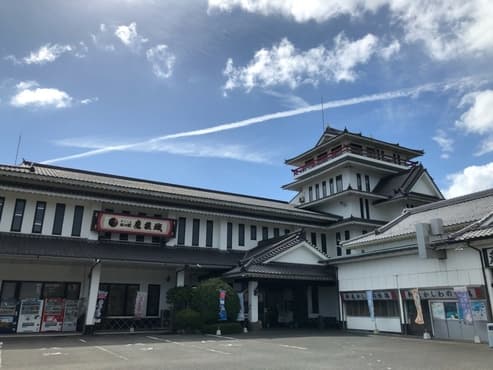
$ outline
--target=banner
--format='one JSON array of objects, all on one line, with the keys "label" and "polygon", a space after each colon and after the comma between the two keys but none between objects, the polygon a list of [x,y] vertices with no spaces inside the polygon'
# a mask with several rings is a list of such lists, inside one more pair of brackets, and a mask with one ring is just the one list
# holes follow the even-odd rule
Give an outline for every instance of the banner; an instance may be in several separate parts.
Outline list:
[{"label": "banner", "polygon": [[225,306],[226,292],[225,290],[220,290],[219,293],[219,320],[222,321],[226,321],[227,319],[227,314]]},{"label": "banner", "polygon": [[371,290],[367,290],[366,293],[367,300],[370,316],[371,320],[374,321],[375,321],[374,304],[373,297],[373,293]]},{"label": "banner", "polygon": [[136,295],[136,299],[134,309],[134,316],[137,318],[141,318],[146,316],[146,310],[145,312],[147,296],[147,292],[138,291]]},{"label": "banner", "polygon": [[461,315],[463,320],[466,324],[472,325],[473,323],[471,304],[469,297],[468,291],[466,287],[454,287],[454,291],[457,297],[458,303],[460,310]]},{"label": "banner", "polygon": [[419,291],[416,287],[415,289],[411,289],[412,298],[413,298],[416,310],[416,316],[415,323],[418,325],[423,325],[424,323],[423,313],[422,311],[421,300],[420,296]]},{"label": "banner", "polygon": [[96,323],[100,323],[102,318],[105,301],[108,295],[108,292],[104,291],[98,291],[98,293],[96,307],[94,314],[94,322]]}]

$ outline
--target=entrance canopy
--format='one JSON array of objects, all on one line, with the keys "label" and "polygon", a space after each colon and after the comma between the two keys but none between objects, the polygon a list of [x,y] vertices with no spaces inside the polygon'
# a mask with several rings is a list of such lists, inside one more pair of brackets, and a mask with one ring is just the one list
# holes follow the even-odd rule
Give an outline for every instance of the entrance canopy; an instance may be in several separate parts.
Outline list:
[{"label": "entrance canopy", "polygon": [[243,279],[279,279],[332,282],[336,280],[335,274],[335,270],[329,266],[324,266],[321,263],[329,258],[315,246],[306,241],[304,230],[299,230],[280,237],[263,241],[256,247],[248,251],[240,261],[239,265],[231,270],[223,274],[224,278]]}]

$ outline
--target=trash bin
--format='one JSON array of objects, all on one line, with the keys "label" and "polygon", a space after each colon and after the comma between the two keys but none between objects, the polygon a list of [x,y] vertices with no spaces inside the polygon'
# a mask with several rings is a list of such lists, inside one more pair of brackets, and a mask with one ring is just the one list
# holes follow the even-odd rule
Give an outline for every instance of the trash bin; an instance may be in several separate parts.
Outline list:
[{"label": "trash bin", "polygon": [[487,331],[489,346],[491,348],[493,348],[493,323],[488,323],[487,326]]}]

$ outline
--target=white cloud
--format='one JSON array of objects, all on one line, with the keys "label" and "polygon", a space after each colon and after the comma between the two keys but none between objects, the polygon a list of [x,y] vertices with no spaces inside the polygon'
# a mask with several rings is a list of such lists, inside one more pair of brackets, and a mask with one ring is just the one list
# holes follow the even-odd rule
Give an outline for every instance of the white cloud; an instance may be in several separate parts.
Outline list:
[{"label": "white cloud", "polygon": [[418,0],[411,1],[405,0],[303,0],[209,0],[209,10],[228,11],[239,8],[247,12],[265,15],[280,15],[291,18],[298,22],[306,22],[310,21],[323,22],[342,15],[358,17],[385,7],[389,10],[391,22],[399,27],[404,33],[405,41],[422,43],[431,57],[440,60],[453,58],[470,54],[480,54],[493,52],[493,38],[490,33],[493,28],[493,7],[490,0],[446,0],[440,1]]},{"label": "white cloud", "polygon": [[18,86],[18,92],[10,99],[10,104],[15,107],[40,107],[63,108],[70,107],[72,103],[72,97],[65,92],[54,88],[41,88],[21,82]]},{"label": "white cloud", "polygon": [[25,64],[29,65],[33,64],[42,65],[53,62],[59,58],[64,54],[68,53],[80,58],[85,57],[87,53],[88,49],[84,42],[81,42],[77,45],[66,45],[54,44],[48,43],[42,46],[38,49],[30,52],[28,56],[22,58],[18,58],[12,55],[7,55],[4,59],[8,60],[15,64]]},{"label": "white cloud", "polygon": [[[127,144],[114,145],[110,145],[72,155],[50,159],[42,163],[53,163],[82,158],[99,155],[111,152],[131,149],[133,147],[145,146],[160,142],[166,141],[179,138],[200,136],[207,135],[230,130],[233,130],[274,120],[322,110],[321,109],[321,104],[317,103],[306,107],[288,110],[254,117],[238,121],[226,123],[195,130],[181,132],[154,137],[144,141]],[[449,90],[455,87],[460,89],[464,84],[464,79],[458,80],[427,84],[406,89],[391,91],[375,94],[367,95],[346,99],[327,101],[323,103],[324,109],[331,109],[364,103],[409,97],[413,98],[422,93]]]},{"label": "white cloud", "polygon": [[105,51],[115,51],[115,47],[111,42],[109,38],[113,36],[109,34],[107,25],[103,23],[99,25],[99,30],[97,33],[93,33],[90,35],[93,43],[96,47]]},{"label": "white cloud", "polygon": [[223,74],[228,78],[224,86],[225,91],[242,88],[249,92],[256,87],[268,88],[280,85],[284,85],[293,89],[303,84],[310,84],[316,86],[321,80],[330,81],[353,81],[358,77],[355,69],[358,65],[368,62],[372,55],[380,50],[378,38],[372,34],[368,34],[364,37],[355,41],[350,41],[342,33],[334,38],[334,45],[331,50],[322,45],[305,51],[298,50],[288,39],[282,39],[280,43],[269,49],[262,49],[256,52],[252,60],[244,67],[236,67],[230,57],[227,62]]},{"label": "white cloud", "polygon": [[476,156],[480,156],[485,154],[493,152],[493,135],[492,135],[481,141],[480,148],[475,154]]},{"label": "white cloud", "polygon": [[457,127],[465,130],[466,132],[471,133],[484,134],[493,132],[493,90],[485,90],[483,91],[478,91],[465,95],[460,103],[459,107],[469,106],[469,109],[461,115],[460,119],[456,123]]},{"label": "white cloud", "polygon": [[396,54],[400,51],[401,46],[399,42],[400,41],[394,40],[392,43],[387,46],[380,49],[379,54],[384,60],[389,60]]},{"label": "white cloud", "polygon": [[97,97],[86,98],[79,100],[72,98],[67,92],[54,88],[50,88],[40,87],[39,83],[35,81],[30,80],[28,81],[22,81],[16,84],[15,89],[16,91],[10,99],[10,105],[17,108],[52,108],[56,109],[67,108],[77,104],[86,105],[98,101]]},{"label": "white cloud", "polygon": [[450,157],[450,153],[452,153],[454,149],[454,140],[448,136],[448,135],[444,130],[440,129],[438,129],[435,136],[431,138],[440,146],[442,153],[440,158],[447,159]]},{"label": "white cloud", "polygon": [[488,189],[493,187],[493,162],[483,165],[466,167],[462,172],[460,172],[448,175],[447,178],[450,184],[444,193],[447,198],[463,195],[482,190]]},{"label": "white cloud", "polygon": [[129,26],[122,25],[117,27],[114,34],[118,37],[123,44],[128,47],[135,51],[139,51],[143,44],[147,43],[148,39],[143,37],[137,33],[137,24],[133,21]]},{"label": "white cloud", "polygon": [[229,159],[257,163],[262,163],[266,164],[271,163],[269,156],[265,153],[257,152],[243,145],[227,144],[216,143],[212,145],[195,142],[155,142],[138,145],[131,145],[119,143],[108,143],[96,138],[76,138],[74,139],[66,139],[55,142],[59,145],[69,147],[91,149],[95,150],[111,146],[127,146],[125,150],[139,152],[163,152],[171,154],[192,157]]},{"label": "white cloud", "polygon": [[93,103],[98,101],[100,99],[97,97],[91,97],[93,98],[88,98],[80,100],[80,103],[83,105],[85,105]]},{"label": "white cloud", "polygon": [[265,94],[273,96],[279,99],[282,105],[287,108],[293,109],[304,108],[309,106],[310,104],[307,102],[302,98],[296,95],[287,93],[280,93],[275,91],[269,90],[264,91]]},{"label": "white cloud", "polygon": [[162,79],[166,79],[172,76],[176,58],[174,54],[170,52],[167,45],[161,44],[146,50],[146,56],[147,60],[151,63],[153,72],[157,77]]}]

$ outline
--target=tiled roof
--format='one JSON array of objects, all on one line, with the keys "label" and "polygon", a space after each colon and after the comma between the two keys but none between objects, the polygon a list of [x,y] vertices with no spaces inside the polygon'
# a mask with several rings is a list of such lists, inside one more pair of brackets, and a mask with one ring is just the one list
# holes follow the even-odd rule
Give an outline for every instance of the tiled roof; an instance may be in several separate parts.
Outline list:
[{"label": "tiled roof", "polygon": [[423,166],[420,164],[395,174],[387,176],[381,179],[374,189],[373,192],[387,197],[391,199],[404,195],[408,195],[413,187],[423,174],[427,174],[430,178],[433,181]]},{"label": "tiled roof", "polygon": [[460,230],[455,232],[448,237],[447,242],[456,242],[493,237],[493,210],[481,219],[467,226]]},{"label": "tiled roof", "polygon": [[360,246],[368,244],[373,244],[380,241],[404,238],[415,234],[415,226],[417,223],[428,222],[433,219],[439,218],[443,220],[444,227],[449,228],[458,228],[481,219],[493,211],[493,189],[484,191],[446,200],[439,201],[422,206],[410,209],[406,209],[403,214],[381,227],[370,233],[354,238],[347,242],[341,242],[348,247]]},{"label": "tiled roof", "polygon": [[298,230],[277,238],[274,238],[260,242],[258,246],[247,251],[244,257],[241,261],[242,264],[247,265],[251,265],[264,262],[278,255],[303,242],[307,243],[321,253],[323,252],[310,243],[305,238],[305,234],[304,230]]},{"label": "tiled roof", "polygon": [[156,196],[198,203],[203,202],[215,202],[232,207],[261,209],[275,213],[288,213],[293,216],[309,219],[315,219],[320,222],[327,221],[334,219],[331,215],[298,209],[287,202],[271,199],[197,188],[112,175],[29,162],[25,162],[19,166],[0,165],[0,175],[20,177],[26,179],[65,186],[71,184],[94,190],[109,190],[119,193],[141,194],[145,192]]},{"label": "tiled roof", "polygon": [[267,264],[253,265],[245,269],[238,267],[223,274],[223,276],[233,278],[257,278],[280,279],[296,280],[317,281],[335,281],[336,279],[334,271],[332,268],[325,266],[319,266],[284,263],[272,263]]},{"label": "tiled roof", "polygon": [[197,265],[205,267],[215,267],[224,269],[231,268],[237,264],[244,252],[224,251],[214,248],[180,247],[174,247],[117,242],[90,241],[86,239],[51,237],[6,233],[0,233],[0,255],[9,256],[25,256],[36,257],[40,256],[77,259],[83,259],[108,261],[152,263]]}]

